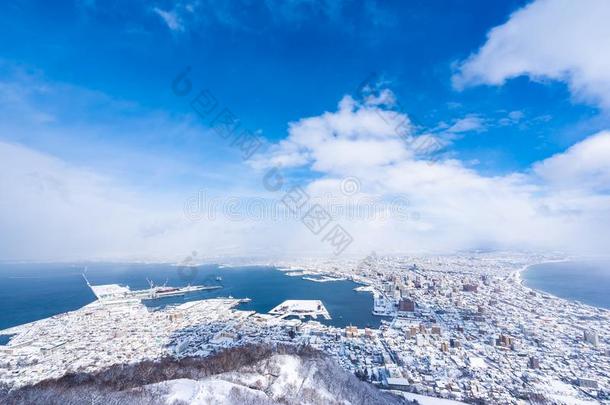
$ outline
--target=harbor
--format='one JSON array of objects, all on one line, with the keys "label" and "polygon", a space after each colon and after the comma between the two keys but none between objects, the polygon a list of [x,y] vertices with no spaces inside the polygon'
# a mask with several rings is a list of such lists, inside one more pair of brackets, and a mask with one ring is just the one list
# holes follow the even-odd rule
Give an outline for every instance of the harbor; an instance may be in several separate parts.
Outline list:
[{"label": "harbor", "polygon": [[[234,267],[223,267],[212,265],[199,267],[195,278],[191,282],[191,286],[223,286],[218,288],[186,292],[181,296],[179,292],[157,295],[157,299],[151,299],[149,279],[162,286],[167,282],[167,287],[189,287],[173,266],[160,264],[122,264],[88,263],[86,276],[92,286],[117,285],[125,288],[115,297],[125,301],[124,293],[135,301],[142,301],[151,311],[195,300],[226,297],[251,298],[250,302],[240,302],[239,309],[266,314],[285,300],[321,300],[331,316],[331,321],[318,316],[317,322],[342,328],[351,324],[362,328],[379,326],[381,319],[371,314],[373,300],[371,295],[353,291],[359,285],[349,280],[321,283],[304,280],[300,277],[290,277],[272,267],[256,266]],[[83,278],[83,265],[66,265],[54,264],[38,265],[22,264],[4,268],[4,278],[0,278],[0,291],[6,298],[7,312],[0,315],[0,329],[6,328],[38,320],[78,309],[99,299]],[[40,287],[49,290],[49,295],[39,296]],[[142,297],[134,296],[133,291],[145,291]],[[29,278],[12,278],[13,275],[27,276]]]},{"label": "harbor", "polygon": [[148,280],[150,288],[142,290],[132,290],[127,286],[115,284],[91,285],[84,273],[83,278],[98,300],[107,304],[115,303],[136,302],[143,300],[152,300],[161,298],[183,296],[186,294],[203,291],[213,290],[223,288],[220,286],[188,285],[184,287],[174,287],[165,285],[161,286],[155,286],[153,282]]}]

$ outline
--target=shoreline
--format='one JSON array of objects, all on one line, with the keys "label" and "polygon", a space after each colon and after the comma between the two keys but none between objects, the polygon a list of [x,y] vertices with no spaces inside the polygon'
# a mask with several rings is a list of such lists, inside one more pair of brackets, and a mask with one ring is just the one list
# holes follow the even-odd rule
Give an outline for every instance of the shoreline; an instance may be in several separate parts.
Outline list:
[{"label": "shoreline", "polygon": [[529,264],[524,266],[518,270],[515,271],[512,275],[519,284],[524,287],[534,290],[536,289],[527,286],[523,277],[522,278],[522,274],[528,270],[533,266],[556,263],[560,263],[574,261],[574,259],[559,259],[555,260],[550,260]]},{"label": "shoreline", "polygon": [[557,263],[575,262],[579,259],[571,258],[564,259],[550,260],[526,265],[516,271],[511,275],[520,286],[525,289],[552,297],[553,299],[557,299],[569,302],[573,304],[582,305],[605,311],[610,311],[610,308],[603,307],[591,304],[572,298],[562,297],[548,291],[542,289],[531,287],[527,285],[522,274],[534,266]]},{"label": "shoreline", "polygon": [[[300,281],[305,274],[323,278],[322,279],[302,280],[309,285],[306,291],[314,291],[311,299],[322,300],[326,306],[329,293],[318,292],[317,286],[326,285],[330,282],[345,281],[355,283],[340,286],[340,292],[346,296],[346,300],[340,303],[334,310],[338,311],[338,316],[333,316],[328,325],[335,327],[342,327],[343,318],[353,317],[351,324],[360,327],[366,327],[370,325],[378,325],[379,320],[374,317],[367,316],[373,307],[372,299],[358,297],[357,305],[363,304],[363,315],[351,314],[347,299],[352,299],[353,288],[358,287],[359,283],[347,278],[338,279],[333,271],[314,271],[304,270],[302,266],[279,267],[259,264],[234,266],[219,264],[215,264],[201,269],[203,275],[210,274],[214,276],[223,275],[222,271],[247,270],[248,273],[261,270],[280,275],[282,286]],[[175,301],[164,301],[173,297],[158,297],[152,300],[144,300],[143,305],[148,309],[158,310],[185,302],[222,298],[237,299],[248,299],[255,301],[252,307],[258,307],[262,298],[251,295],[236,294],[232,291],[225,289],[222,295],[197,295],[184,300],[179,296],[174,296]],[[6,325],[0,324],[0,335],[4,335],[6,330],[11,332],[7,335],[13,335],[13,329],[21,329],[38,322],[71,312],[78,311],[90,305],[95,305],[98,301],[92,293],[91,298],[86,302],[81,303],[79,298],[74,307],[59,311],[54,305],[51,313],[41,315],[39,311],[31,311],[27,315],[26,321],[15,324],[10,322]],[[169,263],[157,268],[156,266],[147,273],[152,279],[159,278],[168,272],[174,272],[178,265]],[[109,275],[111,280],[135,289],[137,285],[133,280],[123,280],[121,274]],[[225,288],[239,286],[243,279],[238,274],[234,281],[228,281],[228,277],[223,281]],[[208,265],[194,264],[188,264],[187,268],[198,268]],[[258,308],[256,312],[260,314],[267,314],[267,310]],[[250,311],[249,307],[244,309],[241,301],[238,305],[242,311]],[[177,285],[182,287],[186,285],[186,281],[179,281]],[[83,283],[83,289],[90,292],[90,289]],[[250,294],[255,294],[250,287],[246,287]],[[293,299],[303,299],[303,296],[294,296]],[[82,292],[80,287],[76,289],[77,293]],[[83,280],[79,273],[78,282]],[[270,308],[280,303],[276,301]],[[290,274],[295,272],[303,274]]]}]

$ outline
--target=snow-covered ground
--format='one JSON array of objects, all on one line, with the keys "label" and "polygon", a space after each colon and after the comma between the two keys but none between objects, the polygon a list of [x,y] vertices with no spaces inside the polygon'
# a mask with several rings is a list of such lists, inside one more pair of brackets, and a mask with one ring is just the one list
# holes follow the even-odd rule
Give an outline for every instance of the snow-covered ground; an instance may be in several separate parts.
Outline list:
[{"label": "snow-covered ground", "polygon": [[[223,404],[234,404],[241,398],[247,398],[253,401],[264,403],[286,402],[290,403],[297,399],[299,403],[308,403],[312,404],[336,402],[334,397],[318,379],[314,377],[318,369],[318,363],[314,361],[308,361],[294,355],[275,355],[270,358],[251,367],[247,367],[239,370],[220,374],[201,380],[178,379],[150,385],[149,388],[168,392],[163,396],[167,404],[173,404],[182,401],[192,405]],[[339,401],[347,404],[347,401]]]},{"label": "snow-covered ground", "polygon": [[305,404],[318,405],[335,404],[339,405],[358,404],[398,404],[402,401],[397,397],[381,391],[345,372],[334,362],[318,357],[302,357],[297,355],[275,354],[263,360],[236,369],[229,372],[221,373],[198,380],[186,379],[175,379],[145,386],[149,390],[160,396],[163,402],[169,405],[184,404],[196,405],[211,404],[217,405],[234,404]]},{"label": "snow-covered ground", "polygon": [[178,379],[157,384],[158,388],[167,389],[168,393],[165,397],[165,401],[169,404],[173,404],[177,402],[198,405],[208,405],[225,404],[229,402],[233,390],[241,391],[240,395],[249,397],[263,401],[268,400],[267,395],[260,391],[219,379],[209,379],[200,381],[185,379]]},{"label": "snow-covered ground", "polygon": [[[163,401],[169,405],[181,404],[200,405],[219,405],[248,403],[261,404],[310,404],[314,405],[339,404],[389,404],[400,401],[357,380],[343,380],[341,385],[335,383],[341,379],[333,380],[338,370],[329,369],[327,364],[318,360],[306,359],[293,355],[281,355],[277,354],[252,366],[247,366],[234,371],[218,374],[201,380],[177,379],[147,386],[148,389],[161,393]],[[408,393],[404,393],[404,397],[409,400],[416,400],[423,405],[458,405],[464,403],[455,401]],[[367,386],[365,390],[358,392],[357,386]],[[351,392],[353,396],[345,395],[345,391]],[[354,389],[348,385],[354,383]]]},{"label": "snow-covered ground", "polygon": [[554,379],[551,379],[537,385],[537,389],[545,394],[548,398],[552,399],[555,403],[563,405],[593,405],[599,402],[578,399],[576,389],[570,385]]},{"label": "snow-covered ground", "polygon": [[402,393],[406,398],[410,400],[417,400],[420,405],[461,405],[465,404],[465,403],[452,400],[425,396],[417,394],[409,393]]}]

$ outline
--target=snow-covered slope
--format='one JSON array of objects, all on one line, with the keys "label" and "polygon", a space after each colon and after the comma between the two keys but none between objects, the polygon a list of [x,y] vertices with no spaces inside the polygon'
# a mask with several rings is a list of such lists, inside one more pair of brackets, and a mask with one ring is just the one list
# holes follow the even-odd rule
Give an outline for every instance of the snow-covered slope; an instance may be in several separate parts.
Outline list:
[{"label": "snow-covered slope", "polygon": [[38,384],[6,392],[0,386],[0,403],[9,405],[18,404],[78,405],[89,403],[112,405],[145,405],[225,404],[254,405],[283,404],[342,405],[405,404],[410,402],[359,380],[354,375],[343,370],[335,361],[308,347],[286,346],[253,345],[228,349],[205,358],[191,357],[178,359],[169,357],[160,360],[116,365],[96,373],[78,373],[67,375],[55,380],[46,380]]},{"label": "snow-covered slope", "polygon": [[199,380],[181,379],[167,381],[147,386],[147,388],[159,394],[168,405],[189,404],[193,405],[254,403],[259,404],[347,404],[400,403],[399,399],[384,393],[358,380],[354,377],[337,368],[335,364],[330,361],[318,358],[303,358],[295,355],[277,354],[251,365],[241,367],[237,370],[219,374]]}]

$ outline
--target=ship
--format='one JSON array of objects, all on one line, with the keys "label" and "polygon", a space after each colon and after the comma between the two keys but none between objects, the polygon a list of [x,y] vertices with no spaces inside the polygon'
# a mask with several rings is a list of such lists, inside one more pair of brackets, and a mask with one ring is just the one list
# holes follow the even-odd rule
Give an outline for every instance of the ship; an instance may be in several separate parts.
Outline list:
[{"label": "ship", "polygon": [[97,285],[91,285],[83,272],[83,277],[90,288],[98,300],[105,303],[117,303],[144,300],[150,300],[168,297],[182,296],[188,293],[218,289],[222,288],[222,286],[189,285],[185,287],[177,287],[167,286],[167,282],[162,286],[155,286],[151,280],[147,279],[150,288],[142,290],[132,290],[128,287],[117,284]]},{"label": "ship", "polygon": [[155,286],[153,282],[147,279],[151,288],[144,290],[134,291],[137,295],[141,295],[140,299],[155,299],[167,297],[183,296],[188,293],[193,293],[193,292],[210,290],[222,288],[221,286],[211,286],[197,285],[191,286],[190,284],[185,287],[175,287],[167,286],[167,282],[162,286]]}]

